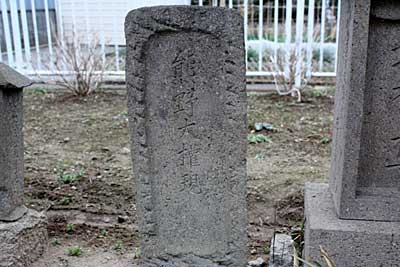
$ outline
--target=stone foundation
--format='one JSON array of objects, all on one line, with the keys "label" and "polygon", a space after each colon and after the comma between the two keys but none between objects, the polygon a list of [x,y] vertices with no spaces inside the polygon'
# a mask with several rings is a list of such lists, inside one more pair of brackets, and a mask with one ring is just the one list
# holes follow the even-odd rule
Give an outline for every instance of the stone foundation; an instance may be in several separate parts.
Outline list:
[{"label": "stone foundation", "polygon": [[305,213],[306,217],[305,234],[305,248],[304,255],[306,260],[312,259],[326,265],[320,254],[320,247],[321,245],[334,261],[337,267],[362,267],[399,266],[400,248],[400,223],[396,222],[384,222],[356,220],[340,220],[336,215],[332,197],[327,184],[306,183],[305,196]]},{"label": "stone foundation", "polygon": [[29,210],[22,218],[15,222],[4,223],[6,222],[0,222],[0,267],[27,267],[40,258],[47,249],[47,222],[45,216],[33,210]]}]

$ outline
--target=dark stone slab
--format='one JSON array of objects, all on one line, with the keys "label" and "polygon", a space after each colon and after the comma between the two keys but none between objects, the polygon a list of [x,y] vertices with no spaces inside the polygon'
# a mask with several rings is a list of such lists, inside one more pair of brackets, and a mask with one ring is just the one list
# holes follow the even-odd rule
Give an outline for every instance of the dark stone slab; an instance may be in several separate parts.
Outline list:
[{"label": "dark stone slab", "polygon": [[127,15],[125,27],[127,43],[127,74],[128,100],[134,174],[138,180],[138,216],[142,241],[142,266],[207,267],[228,266],[237,267],[246,266],[246,105],[243,18],[235,11],[222,8],[191,7],[148,7],[132,11]]},{"label": "dark stone slab", "polygon": [[332,162],[330,177],[330,184],[339,217],[345,219],[377,220],[388,221],[400,221],[400,68],[400,5],[399,1],[358,0],[354,1],[343,1],[340,31],[338,68],[333,141]]}]

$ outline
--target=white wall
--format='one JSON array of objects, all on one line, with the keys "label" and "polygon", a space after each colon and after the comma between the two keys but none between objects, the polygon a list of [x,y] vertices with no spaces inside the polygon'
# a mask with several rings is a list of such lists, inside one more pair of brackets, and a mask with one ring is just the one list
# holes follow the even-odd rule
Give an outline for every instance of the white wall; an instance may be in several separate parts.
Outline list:
[{"label": "white wall", "polygon": [[87,33],[96,35],[100,38],[104,35],[107,44],[125,45],[124,30],[124,20],[127,13],[133,9],[146,6],[167,5],[179,5],[190,4],[190,0],[56,0],[56,7],[58,15],[61,16],[62,25],[66,36],[71,36],[73,31],[73,25],[75,24],[77,35],[83,40],[85,41]]}]

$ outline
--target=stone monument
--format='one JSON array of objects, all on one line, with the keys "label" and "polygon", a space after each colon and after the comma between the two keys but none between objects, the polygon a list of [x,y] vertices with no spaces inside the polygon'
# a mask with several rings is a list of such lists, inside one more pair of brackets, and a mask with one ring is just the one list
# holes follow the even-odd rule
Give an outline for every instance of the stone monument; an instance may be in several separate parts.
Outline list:
[{"label": "stone monument", "polygon": [[24,170],[24,153],[22,128],[23,130],[23,107],[22,102],[23,94],[22,92],[23,88],[31,84],[31,81],[4,64],[0,62],[0,267],[7,267],[11,266],[16,267],[28,266],[33,262],[39,258],[47,246],[47,233],[46,220],[42,215],[35,211],[28,210],[23,204]]},{"label": "stone monument", "polygon": [[243,19],[236,11],[222,8],[178,6],[172,7],[161,6],[134,10],[127,15],[125,26],[127,45],[127,78],[128,100],[134,174],[138,180],[138,217],[142,242],[141,247],[142,267],[217,267],[221,266],[246,267],[246,100]]},{"label": "stone monument", "polygon": [[306,219],[305,250],[305,257],[319,258],[319,246],[322,245],[332,257],[338,267],[367,266],[399,266],[400,242],[400,2],[388,0],[356,0],[352,1],[342,1],[341,12],[338,67],[331,169],[329,186],[320,184],[307,184],[305,196]]}]

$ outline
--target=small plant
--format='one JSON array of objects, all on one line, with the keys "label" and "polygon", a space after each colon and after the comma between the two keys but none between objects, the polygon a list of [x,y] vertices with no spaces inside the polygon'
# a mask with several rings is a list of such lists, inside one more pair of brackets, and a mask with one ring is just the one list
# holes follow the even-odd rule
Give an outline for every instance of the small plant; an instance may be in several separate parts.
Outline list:
[{"label": "small plant", "polygon": [[100,232],[100,236],[102,237],[106,237],[108,235],[108,231],[106,229],[102,229]]},{"label": "small plant", "polygon": [[61,182],[65,184],[71,184],[76,182],[80,180],[79,179],[83,177],[83,171],[80,171],[76,173],[70,173],[62,172],[59,177]]},{"label": "small plant", "polygon": [[334,262],[328,254],[323,248],[324,247],[320,246],[320,251],[321,255],[325,262],[326,266],[325,266],[318,262],[314,261],[313,262],[307,261],[299,257],[296,249],[294,246],[294,267],[301,267],[300,262],[302,263],[304,267],[336,267],[335,263]]},{"label": "small plant", "polygon": [[257,160],[261,161],[265,159],[265,155],[263,154],[257,154],[254,158]]},{"label": "small plant", "polygon": [[73,233],[75,228],[73,224],[69,223],[70,224],[67,224],[66,228],[66,232],[69,233]]},{"label": "small plant", "polygon": [[331,138],[327,137],[323,137],[320,142],[322,143],[320,144],[329,144],[331,142]]},{"label": "small plant", "polygon": [[51,242],[52,246],[59,246],[61,244],[59,240],[57,239],[55,239]]},{"label": "small plant", "polygon": [[72,198],[67,196],[65,198],[64,196],[61,200],[61,205],[67,206],[68,205],[72,203]]},{"label": "small plant", "polygon": [[263,248],[264,255],[265,254],[267,255],[270,254],[270,248],[269,244],[265,244]]},{"label": "small plant", "polygon": [[247,60],[250,61],[257,61],[258,59],[258,52],[255,50],[251,48],[249,48],[247,52]]},{"label": "small plant", "polygon": [[41,87],[40,87],[33,89],[33,93],[36,95],[45,95],[47,94],[47,90]]},{"label": "small plant", "polygon": [[256,143],[271,142],[269,138],[266,136],[262,134],[250,134],[249,133],[248,138],[249,143],[254,144]]},{"label": "small plant", "polygon": [[115,251],[120,253],[124,250],[124,246],[122,241],[120,240],[118,240],[114,247],[114,249]]},{"label": "small plant", "polygon": [[139,259],[141,256],[141,252],[140,248],[136,247],[134,250],[134,259]]},{"label": "small plant", "polygon": [[68,256],[72,256],[77,257],[81,256],[83,252],[82,251],[81,247],[77,246],[73,246],[68,248],[67,248],[66,252]]},{"label": "small plant", "polygon": [[327,96],[327,92],[328,94],[327,90],[321,89],[315,89],[311,91],[311,96],[315,98],[321,98]]}]

